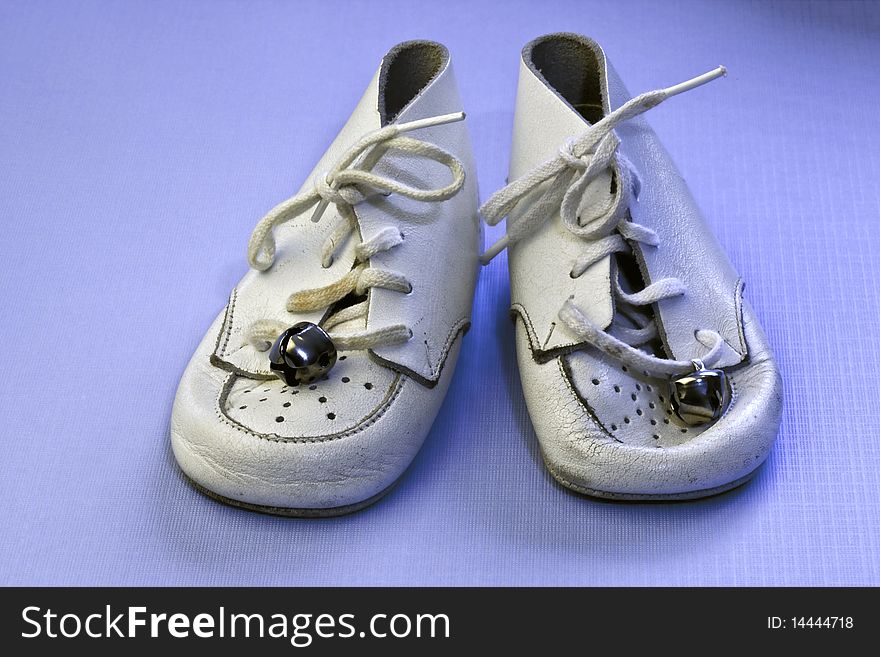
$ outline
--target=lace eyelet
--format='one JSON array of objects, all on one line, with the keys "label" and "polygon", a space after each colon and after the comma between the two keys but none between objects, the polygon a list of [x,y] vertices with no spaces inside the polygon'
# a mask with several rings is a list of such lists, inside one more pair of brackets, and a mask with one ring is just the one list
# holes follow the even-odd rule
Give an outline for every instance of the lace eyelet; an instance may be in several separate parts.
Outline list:
[{"label": "lace eyelet", "polygon": [[409,290],[403,294],[406,296],[410,296],[413,292],[413,287],[411,283],[409,286]]}]

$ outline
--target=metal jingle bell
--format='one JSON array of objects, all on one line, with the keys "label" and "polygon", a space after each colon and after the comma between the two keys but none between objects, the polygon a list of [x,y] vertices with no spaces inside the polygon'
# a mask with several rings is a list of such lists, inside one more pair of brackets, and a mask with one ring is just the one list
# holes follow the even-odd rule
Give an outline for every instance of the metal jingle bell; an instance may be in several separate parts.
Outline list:
[{"label": "metal jingle bell", "polygon": [[300,322],[282,332],[274,342],[269,352],[270,369],[289,386],[296,386],[302,383],[311,383],[331,370],[337,359],[337,351],[331,338],[321,327],[310,322]]},{"label": "metal jingle bell", "polygon": [[692,362],[695,371],[671,380],[670,402],[672,410],[681,421],[690,426],[696,426],[716,421],[723,415],[730,401],[730,386],[724,371],[717,369],[707,369],[701,360],[695,358]]}]

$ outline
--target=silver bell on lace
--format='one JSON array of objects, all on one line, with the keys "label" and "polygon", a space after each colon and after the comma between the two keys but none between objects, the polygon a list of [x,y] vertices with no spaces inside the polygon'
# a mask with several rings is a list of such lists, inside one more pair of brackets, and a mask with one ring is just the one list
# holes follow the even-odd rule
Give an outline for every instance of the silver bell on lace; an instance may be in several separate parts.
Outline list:
[{"label": "silver bell on lace", "polygon": [[694,372],[679,377],[671,381],[671,406],[676,416],[689,426],[697,426],[716,421],[723,415],[730,401],[730,386],[725,373],[719,369],[707,369],[701,360],[693,359]]},{"label": "silver bell on lace", "polygon": [[272,345],[269,357],[271,370],[289,386],[297,386],[301,383],[311,383],[329,372],[337,360],[337,351],[331,338],[321,327],[310,322],[300,322],[281,333]]}]

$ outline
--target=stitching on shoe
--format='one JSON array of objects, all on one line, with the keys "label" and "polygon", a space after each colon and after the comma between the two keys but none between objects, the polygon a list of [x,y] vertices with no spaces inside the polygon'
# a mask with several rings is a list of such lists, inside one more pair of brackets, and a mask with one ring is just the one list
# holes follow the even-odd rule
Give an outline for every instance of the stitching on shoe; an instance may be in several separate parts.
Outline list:
[{"label": "stitching on shoe", "polygon": [[[525,327],[530,349],[534,360],[542,364],[548,362],[556,357],[569,354],[587,343],[570,343],[556,347],[550,350],[544,350],[538,343],[538,337],[532,321],[525,307],[519,303],[513,303],[510,308],[510,314],[519,316],[523,321]],[[744,332],[743,312],[744,292],[744,280],[739,278],[735,292],[735,309],[737,320],[737,328],[739,344],[737,350],[733,345],[729,345],[741,358],[740,363],[747,363],[749,359],[749,354]],[[658,330],[663,333],[662,320],[658,325]],[[665,333],[662,340],[666,344]]]},{"label": "stitching on shoe", "polygon": [[361,432],[379,420],[391,406],[399,395],[407,378],[399,374],[396,375],[390,390],[381,403],[351,428],[341,432],[312,437],[300,436],[282,436],[270,433],[260,433],[247,428],[227,415],[224,409],[224,405],[235,379],[236,374],[230,374],[226,379],[220,389],[216,402],[216,414],[221,421],[236,430],[256,438],[278,443],[319,443],[328,442],[351,436]]},{"label": "stitching on shoe", "polygon": [[450,350],[452,345],[465,325],[469,324],[469,317],[463,317],[453,324],[448,333],[445,340],[444,345],[437,360],[437,365],[431,365],[431,372],[434,379],[438,378],[441,372],[447,356]]},{"label": "stitching on shoe", "polygon": [[587,343],[583,342],[576,343],[572,342],[547,350],[543,350],[538,343],[538,337],[536,331],[527,311],[523,305],[519,303],[511,304],[510,313],[521,316],[527,329],[527,337],[534,361],[543,364],[557,357],[565,355]]},{"label": "stitching on shoe", "polygon": [[226,331],[226,335],[222,349],[222,352],[225,356],[228,345],[231,336],[235,310],[236,310],[237,294],[237,288],[233,288],[231,305],[228,317],[229,323],[228,330]]},{"label": "stitching on shoe", "polygon": [[567,365],[564,361],[561,355],[557,360],[559,371],[566,385],[574,398],[587,413],[596,425],[610,438],[616,442],[623,444],[625,442],[618,438],[609,431],[585,399],[579,393],[571,381],[569,371]]},{"label": "stitching on shoe", "polygon": [[[243,377],[259,380],[270,380],[275,378],[271,372],[248,371],[223,358],[227,355],[226,350],[231,337],[233,318],[236,306],[237,296],[237,287],[232,290],[223,321],[216,340],[214,352],[210,355],[210,361],[213,366],[233,373]],[[222,348],[220,344],[220,338],[224,338]]]},{"label": "stitching on shoe", "polygon": [[431,372],[432,378],[437,379],[441,372],[447,356],[450,350],[452,345],[465,325],[469,324],[469,317],[465,317],[459,319],[450,329],[447,335],[442,349],[435,365],[431,364]]},{"label": "stitching on shoe", "polygon": [[735,308],[737,323],[739,342],[740,340],[740,354],[743,360],[748,359],[748,348],[744,333],[743,310],[744,291],[745,285],[743,278],[739,278],[736,285],[735,296]]},{"label": "stitching on shoe", "polygon": [[[510,308],[510,312],[521,317],[527,330],[527,337],[533,358],[539,363],[545,363],[557,356],[566,355],[586,343],[575,343],[571,342],[546,350],[540,345],[536,330],[526,308],[521,303],[513,303]],[[731,345],[740,357],[742,363],[748,359],[748,349],[745,339],[743,321],[744,282],[741,277],[737,282],[735,293],[735,311],[737,322],[737,329],[739,344],[737,349]],[[663,343],[667,343],[661,320],[658,324],[658,329],[663,335]],[[553,332],[552,328],[547,338],[548,342]],[[655,317],[659,319],[659,313]]]},{"label": "stitching on shoe", "polygon": [[431,365],[431,373],[432,379],[425,378],[417,372],[386,359],[369,349],[370,356],[384,366],[386,366],[395,371],[403,373],[425,386],[429,388],[436,386],[446,362],[448,354],[459,335],[463,335],[470,327],[470,320],[468,316],[459,320],[453,325],[448,334],[442,351],[441,352],[436,369]]},{"label": "stitching on shoe", "polygon": [[[456,321],[451,327],[445,339],[443,347],[437,359],[436,365],[430,362],[430,354],[428,354],[428,363],[432,378],[427,378],[407,368],[382,357],[373,350],[369,350],[370,354],[383,365],[388,366],[398,372],[402,372],[418,380],[428,387],[435,386],[441,374],[449,352],[459,334],[467,331],[470,326],[470,318],[466,316]],[[228,370],[249,378],[262,377],[267,378],[266,374],[242,370],[224,359],[231,334],[237,297],[237,288],[233,288],[215,345],[212,361],[215,366]],[[223,346],[219,344],[223,337]],[[213,362],[215,357],[218,362]]]},{"label": "stitching on shoe", "polygon": [[[615,442],[622,444],[629,444],[617,437],[614,433],[610,432],[586,399],[580,393],[571,379],[570,369],[564,359],[564,354],[556,358],[559,370],[565,384],[574,398],[599,428],[610,438]],[[713,429],[715,424],[728,417],[733,411],[739,396],[736,383],[732,377],[728,377],[731,395],[728,405],[724,412],[713,425],[707,427],[692,439],[697,439]],[[525,323],[525,318],[521,317]]]},{"label": "stitching on shoe", "polygon": [[[223,321],[215,342],[214,353],[217,357],[224,355],[231,333],[231,321],[232,313],[234,313],[237,296],[237,288],[233,288],[226,306]],[[223,338],[225,337],[222,347],[220,345],[221,338]]]},{"label": "stitching on shoe", "polygon": [[[563,354],[556,358],[559,371],[564,382],[574,399],[588,415],[593,421],[605,434],[609,438],[615,442],[623,444],[623,441],[612,434],[598,418],[596,414],[586,401],[580,395],[570,379],[569,373],[563,359]],[[527,316],[524,316],[512,308],[525,324],[528,320]],[[518,304],[513,305],[518,306],[525,312],[524,308]],[[529,329],[527,325],[527,334]]]},{"label": "stitching on shoe", "polygon": [[[730,399],[727,408],[718,420],[720,421],[728,416],[738,400],[738,392],[735,381],[734,381],[732,376],[728,376],[728,381],[730,388]],[[704,433],[710,431],[713,427],[708,427]]]}]

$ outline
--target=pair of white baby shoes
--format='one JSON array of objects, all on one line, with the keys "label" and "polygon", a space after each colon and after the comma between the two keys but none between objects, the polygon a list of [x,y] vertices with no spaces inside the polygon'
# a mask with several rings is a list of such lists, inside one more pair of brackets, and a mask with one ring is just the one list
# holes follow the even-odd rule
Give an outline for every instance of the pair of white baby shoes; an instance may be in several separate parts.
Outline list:
[{"label": "pair of white baby shoes", "polygon": [[[250,267],[189,362],[176,395],[171,426],[172,447],[181,468],[200,490],[224,502],[271,513],[308,516],[335,515],[359,509],[380,498],[406,470],[425,439],[449,385],[469,320],[478,266],[507,247],[517,355],[524,394],[547,467],[558,482],[581,493],[617,499],[685,499],[721,492],[745,482],[765,459],[778,433],[782,384],[764,335],[743,295],[743,285],[704,222],[684,182],[641,114],[665,100],[724,74],[723,67],[675,86],[631,98],[596,42],[574,34],[551,34],[532,41],[522,51],[508,185],[479,207],[473,157],[448,50],[437,42],[417,41],[398,44],[384,58],[358,106],[298,194],[273,208],[255,227],[248,249]],[[507,217],[507,236],[482,253],[480,212],[489,225]]]}]

